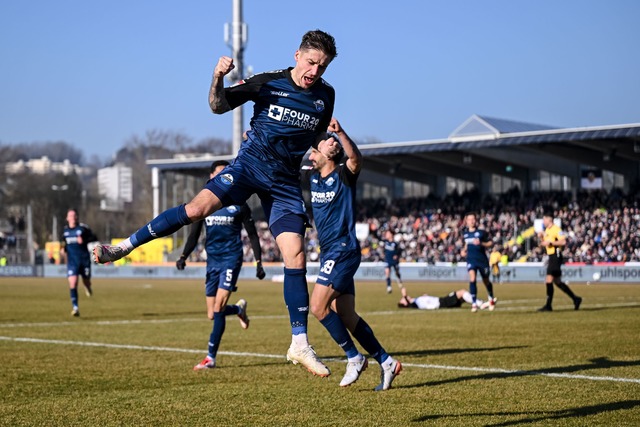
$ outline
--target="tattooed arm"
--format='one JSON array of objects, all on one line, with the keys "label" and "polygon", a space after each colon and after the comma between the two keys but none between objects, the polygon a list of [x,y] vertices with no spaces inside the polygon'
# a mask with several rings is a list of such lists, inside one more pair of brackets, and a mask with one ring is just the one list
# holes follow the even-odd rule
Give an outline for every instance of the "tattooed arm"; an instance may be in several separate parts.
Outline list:
[{"label": "tattooed arm", "polygon": [[214,70],[213,78],[209,94],[209,104],[212,111],[216,114],[222,114],[231,110],[224,93],[224,76],[230,73],[235,67],[233,63],[233,59],[229,57],[221,56]]}]

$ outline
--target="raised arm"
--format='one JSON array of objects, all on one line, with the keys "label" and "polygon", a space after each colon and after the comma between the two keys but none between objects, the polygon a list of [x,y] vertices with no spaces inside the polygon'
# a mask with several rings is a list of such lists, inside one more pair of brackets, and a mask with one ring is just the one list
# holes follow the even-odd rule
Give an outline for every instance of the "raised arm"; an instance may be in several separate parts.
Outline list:
[{"label": "raised arm", "polygon": [[360,170],[362,166],[362,155],[355,143],[350,138],[337,119],[332,118],[328,127],[328,131],[336,134],[339,138],[342,144],[342,147],[348,159],[346,165],[352,173],[357,174]]},{"label": "raised arm", "polygon": [[209,105],[214,114],[222,114],[231,110],[230,106],[226,99],[224,91],[224,76],[230,73],[235,67],[232,58],[225,56],[221,56],[215,68],[209,94]]}]

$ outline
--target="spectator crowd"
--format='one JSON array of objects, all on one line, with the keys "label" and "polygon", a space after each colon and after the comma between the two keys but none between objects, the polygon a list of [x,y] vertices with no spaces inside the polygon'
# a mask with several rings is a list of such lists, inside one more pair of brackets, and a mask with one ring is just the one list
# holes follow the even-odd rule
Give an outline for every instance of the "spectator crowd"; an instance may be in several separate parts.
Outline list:
[{"label": "spectator crowd", "polygon": [[[357,221],[368,226],[369,234],[361,243],[363,261],[381,261],[382,253],[379,242],[385,229],[393,230],[402,250],[401,261],[406,262],[423,262],[430,263],[463,261],[459,253],[464,244],[462,240],[463,221],[465,213],[473,211],[478,214],[481,226],[488,231],[494,243],[510,261],[543,261],[544,253],[533,230],[535,220],[541,218],[544,209],[552,209],[567,237],[567,243],[563,254],[566,262],[578,262],[590,264],[597,262],[623,262],[640,261],[640,194],[626,195],[616,189],[610,192],[589,190],[579,192],[575,198],[568,192],[539,192],[521,195],[517,188],[495,198],[487,197],[481,200],[476,191],[459,195],[455,193],[443,199],[433,197],[395,200],[388,204],[385,199],[360,201]],[[263,253],[263,261],[281,261],[280,254],[265,222],[257,222]],[[306,232],[308,261],[317,261],[319,249],[315,230],[310,229]],[[245,260],[252,261],[251,251],[247,249]]]}]

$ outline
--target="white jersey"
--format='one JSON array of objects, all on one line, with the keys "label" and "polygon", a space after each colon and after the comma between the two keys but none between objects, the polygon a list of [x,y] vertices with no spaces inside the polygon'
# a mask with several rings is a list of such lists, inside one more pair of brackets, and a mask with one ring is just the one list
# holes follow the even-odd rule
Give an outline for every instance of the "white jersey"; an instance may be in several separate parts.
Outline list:
[{"label": "white jersey", "polygon": [[415,298],[414,302],[419,309],[434,310],[440,308],[440,298],[438,297],[423,295]]}]

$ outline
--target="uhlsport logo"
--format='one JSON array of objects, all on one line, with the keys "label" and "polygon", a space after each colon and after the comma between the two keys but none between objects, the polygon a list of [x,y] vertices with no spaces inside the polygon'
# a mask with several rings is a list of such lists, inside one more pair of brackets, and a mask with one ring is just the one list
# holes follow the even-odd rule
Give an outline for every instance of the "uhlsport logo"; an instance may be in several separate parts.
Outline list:
[{"label": "uhlsport logo", "polygon": [[268,117],[275,120],[289,125],[307,130],[315,131],[320,119],[309,114],[288,108],[272,104],[271,104],[268,111]]},{"label": "uhlsport logo", "polygon": [[234,180],[232,175],[227,173],[220,176],[222,177],[220,178],[223,183],[227,185],[232,185]]}]

